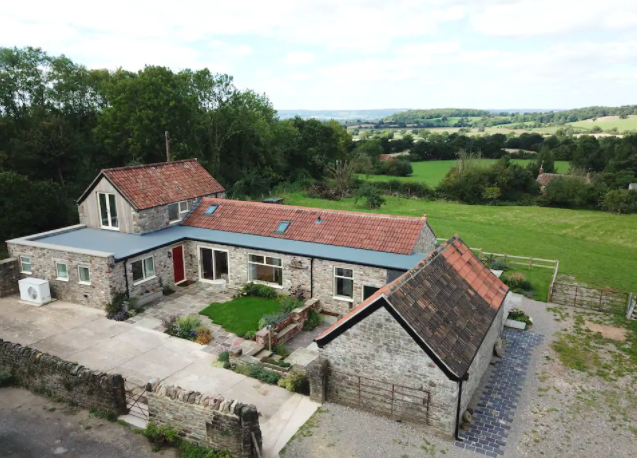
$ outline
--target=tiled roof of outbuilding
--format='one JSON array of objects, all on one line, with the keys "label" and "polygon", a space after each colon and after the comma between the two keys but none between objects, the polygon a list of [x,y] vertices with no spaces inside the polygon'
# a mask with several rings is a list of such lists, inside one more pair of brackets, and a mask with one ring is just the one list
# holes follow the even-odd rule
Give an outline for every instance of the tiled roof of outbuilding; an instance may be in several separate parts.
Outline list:
[{"label": "tiled roof of outbuilding", "polygon": [[508,287],[491,272],[456,235],[428,256],[423,261],[390,284],[382,288],[327,330],[316,339],[320,346],[325,345],[338,336],[338,329],[345,330],[357,322],[356,316],[364,316],[362,312],[384,296],[386,302],[405,322],[418,338],[452,374],[459,378],[466,374],[508,292]]},{"label": "tiled roof of outbuilding", "polygon": [[[224,188],[194,159],[187,159],[178,161],[108,169],[103,170],[94,183],[95,184],[103,174],[137,210],[141,210],[216,193],[224,192]],[[85,198],[93,185],[81,196],[79,203]]]},{"label": "tiled roof of outbuilding", "polygon": [[[271,237],[400,254],[412,254],[417,241],[426,223],[426,217],[408,217],[328,210],[323,209],[209,198],[204,198],[198,206],[181,224],[188,226]],[[282,233],[274,232],[282,221],[290,221],[289,227]],[[218,207],[211,215],[203,214],[213,205]]]}]

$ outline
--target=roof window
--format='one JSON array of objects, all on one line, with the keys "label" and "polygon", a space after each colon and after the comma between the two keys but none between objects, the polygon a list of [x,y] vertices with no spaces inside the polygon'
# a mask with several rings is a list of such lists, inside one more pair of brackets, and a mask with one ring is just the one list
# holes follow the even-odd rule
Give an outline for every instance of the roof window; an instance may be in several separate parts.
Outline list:
[{"label": "roof window", "polygon": [[210,216],[215,212],[218,207],[218,205],[210,205],[208,209],[204,212],[204,215]]},{"label": "roof window", "polygon": [[321,224],[323,220],[322,219],[320,215],[316,218],[315,223],[316,224]]},{"label": "roof window", "polygon": [[281,221],[279,225],[275,231],[276,234],[284,234],[290,225],[292,223],[289,221]]}]

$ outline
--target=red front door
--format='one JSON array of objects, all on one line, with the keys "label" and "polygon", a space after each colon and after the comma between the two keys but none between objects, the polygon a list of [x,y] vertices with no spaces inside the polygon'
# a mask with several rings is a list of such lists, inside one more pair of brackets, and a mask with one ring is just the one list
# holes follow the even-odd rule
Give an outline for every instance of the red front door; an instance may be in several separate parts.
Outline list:
[{"label": "red front door", "polygon": [[185,280],[185,271],[183,251],[183,246],[179,246],[172,249],[172,255],[174,271],[174,278],[176,284]]}]

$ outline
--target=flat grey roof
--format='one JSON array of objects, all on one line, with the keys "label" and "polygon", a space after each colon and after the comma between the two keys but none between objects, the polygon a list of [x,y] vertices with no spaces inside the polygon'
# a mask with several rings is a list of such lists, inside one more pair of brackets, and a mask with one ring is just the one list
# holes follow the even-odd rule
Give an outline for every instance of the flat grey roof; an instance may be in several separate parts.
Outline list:
[{"label": "flat grey roof", "polygon": [[266,251],[379,267],[398,270],[409,270],[424,258],[426,254],[405,255],[291,240],[177,225],[161,230],[141,235],[129,234],[106,230],[84,228],[53,234],[30,240],[41,243],[86,250],[113,253],[116,261],[127,259],[152,250],[184,240],[190,240],[256,249]]}]

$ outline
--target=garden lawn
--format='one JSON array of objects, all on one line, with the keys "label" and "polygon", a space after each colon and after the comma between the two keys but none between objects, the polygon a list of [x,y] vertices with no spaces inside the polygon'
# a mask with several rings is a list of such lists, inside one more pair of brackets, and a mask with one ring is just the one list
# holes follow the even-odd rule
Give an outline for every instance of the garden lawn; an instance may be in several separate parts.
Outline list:
[{"label": "garden lawn", "polygon": [[335,201],[308,198],[302,193],[290,193],[284,196],[286,204],[323,208],[414,216],[427,215],[430,224],[438,237],[448,238],[457,233],[470,247],[481,248],[485,251],[560,260],[560,273],[573,275],[577,281],[595,287],[609,287],[627,292],[637,290],[637,215],[618,215],[605,212],[537,207],[507,206],[474,206],[442,201],[431,201],[385,196],[387,202],[380,210],[368,210],[360,200],[357,205],[352,198]]},{"label": "garden lawn", "polygon": [[240,297],[224,303],[213,303],[201,311],[200,314],[207,316],[215,323],[221,325],[224,329],[237,335],[242,336],[249,331],[256,331],[260,320],[264,314],[273,314],[279,312],[281,307],[277,299],[266,299],[258,297]]},{"label": "garden lawn", "polygon": [[[372,181],[388,181],[394,179],[407,182],[424,182],[432,187],[438,186],[442,181],[447,173],[457,162],[456,160],[442,160],[440,161],[424,161],[412,163],[413,171],[413,175],[406,177],[397,177],[385,175],[369,175],[359,174],[357,175],[360,179]],[[568,161],[556,161],[555,165],[557,173],[567,173],[569,169],[570,165]],[[498,161],[495,159],[480,159],[480,164],[487,165],[491,165]],[[525,166],[532,160],[518,159],[513,159],[512,162]]]}]

